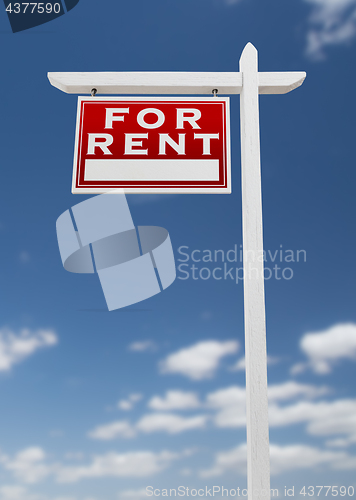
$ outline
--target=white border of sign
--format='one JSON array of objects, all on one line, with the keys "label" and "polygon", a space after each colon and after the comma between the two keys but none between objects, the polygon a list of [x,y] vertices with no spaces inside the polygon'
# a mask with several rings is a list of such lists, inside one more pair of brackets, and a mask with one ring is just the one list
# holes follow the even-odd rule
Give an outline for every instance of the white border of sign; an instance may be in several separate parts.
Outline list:
[{"label": "white border of sign", "polygon": [[174,194],[231,194],[231,152],[230,129],[230,106],[228,97],[158,97],[128,97],[124,96],[118,97],[98,97],[78,96],[78,102],[75,138],[74,161],[73,166],[72,189],[72,194],[100,194],[116,188],[78,188],[75,186],[76,182],[79,139],[80,118],[81,102],[90,100],[101,101],[181,101],[190,101],[195,102],[199,101],[210,102],[225,102],[226,106],[226,121],[225,125],[226,133],[226,166],[227,186],[223,188],[219,187],[195,187],[153,188],[149,187],[139,188],[123,188],[125,193],[134,194],[144,193],[149,194],[169,193]]}]

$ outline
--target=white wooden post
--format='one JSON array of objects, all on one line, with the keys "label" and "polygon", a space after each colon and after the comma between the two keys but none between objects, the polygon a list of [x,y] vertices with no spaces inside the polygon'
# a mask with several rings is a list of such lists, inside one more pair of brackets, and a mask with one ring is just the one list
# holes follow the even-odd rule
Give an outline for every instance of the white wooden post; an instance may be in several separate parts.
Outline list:
[{"label": "white wooden post", "polygon": [[242,91],[240,97],[242,196],[243,240],[244,291],[245,352],[246,360],[246,389],[247,435],[248,491],[248,500],[265,500],[270,498],[269,433],[268,417],[266,340],[263,262],[260,257],[263,251],[261,182],[260,159],[258,65],[257,49],[250,43],[245,47],[240,59],[240,70],[243,78]]}]

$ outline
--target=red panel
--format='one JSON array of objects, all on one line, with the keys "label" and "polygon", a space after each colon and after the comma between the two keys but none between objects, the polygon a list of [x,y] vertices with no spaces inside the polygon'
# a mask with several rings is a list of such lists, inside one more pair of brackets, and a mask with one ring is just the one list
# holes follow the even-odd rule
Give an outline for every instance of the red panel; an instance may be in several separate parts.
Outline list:
[{"label": "red panel", "polygon": [[[79,98],[79,102],[74,172],[76,177],[72,187],[87,192],[91,189],[137,188],[154,188],[163,190],[167,188],[227,188],[228,182],[229,167],[228,163],[229,157],[227,134],[229,131],[227,99],[187,100],[176,99],[166,100],[161,99],[153,100],[142,99],[142,100],[94,98]],[[137,159],[141,160],[180,159],[199,160],[214,159],[219,161],[219,181],[198,180],[191,181],[138,181],[91,181],[85,180],[85,163],[87,159],[103,160],[112,159],[118,160]],[[164,113],[164,123],[156,129],[145,128],[139,125],[137,118],[139,112],[148,108],[154,108]],[[99,147],[95,147],[95,154],[88,154],[88,140],[89,134],[110,134],[113,138],[113,142],[108,148],[111,154],[107,156]],[[185,155],[178,154],[170,145],[166,144],[166,155],[159,155],[159,134],[168,134],[178,144],[178,134],[185,134]],[[125,155],[125,134],[148,134],[148,139],[137,139],[142,141],[142,149],[148,150],[148,155],[136,154]],[[184,121],[184,129],[177,129],[177,112],[179,108],[200,110],[201,116],[196,122],[200,128],[193,128],[188,121]],[[116,113],[115,117],[122,114],[124,121],[112,121],[112,128],[105,129],[107,108],[129,108],[129,113]],[[203,134],[219,134],[219,139],[211,139],[210,144],[210,155],[203,155],[203,139],[194,139],[194,133]],[[156,114],[147,114],[144,118],[146,123],[154,123],[158,120]]]}]

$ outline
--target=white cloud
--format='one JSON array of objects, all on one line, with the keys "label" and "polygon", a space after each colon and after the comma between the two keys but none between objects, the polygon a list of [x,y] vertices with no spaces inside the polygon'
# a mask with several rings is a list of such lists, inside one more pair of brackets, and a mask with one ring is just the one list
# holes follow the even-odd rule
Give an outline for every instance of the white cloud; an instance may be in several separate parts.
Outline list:
[{"label": "white cloud", "polygon": [[154,351],[158,348],[157,347],[156,343],[151,340],[148,340],[144,341],[137,341],[132,343],[128,346],[128,350],[130,351],[137,352]]},{"label": "white cloud", "polygon": [[152,413],[143,416],[136,424],[131,424],[127,421],[117,421],[102,425],[97,427],[88,433],[89,438],[100,440],[113,440],[119,438],[131,438],[137,435],[137,432],[149,433],[156,432],[165,432],[170,434],[174,434],[193,429],[204,428],[208,417],[203,415],[188,417],[184,417],[170,413]]},{"label": "white cloud", "polygon": [[[50,476],[60,483],[73,483],[85,478],[126,477],[147,477],[158,473],[170,466],[172,462],[190,454],[192,450],[186,450],[180,453],[175,453],[164,450],[160,452],[140,451],[121,453],[111,452],[101,455],[95,455],[89,463],[77,465],[64,465],[60,463],[50,464],[44,451],[40,448],[29,448],[19,452],[13,459],[3,456],[0,462],[6,470],[12,472],[16,479],[24,483],[34,484],[39,483]],[[36,500],[31,496],[24,496],[27,490],[19,486],[0,486],[0,500]]]},{"label": "white cloud", "polygon": [[162,411],[173,410],[184,410],[198,408],[200,405],[200,403],[196,393],[190,392],[186,392],[178,390],[168,390],[164,398],[157,396],[153,396],[148,403],[148,407],[154,410]]},{"label": "white cloud", "polygon": [[356,443],[356,437],[355,435],[353,439],[342,438],[338,438],[329,440],[328,439],[325,443],[326,446],[336,448],[345,448],[352,444]]},{"label": "white cloud", "polygon": [[22,361],[26,358],[35,353],[38,349],[55,345],[58,341],[56,334],[51,330],[39,330],[32,332],[27,329],[23,329],[17,334],[10,330],[5,328],[0,330],[0,371],[9,371],[13,365]]},{"label": "white cloud", "polygon": [[3,486],[1,487],[0,488],[0,500],[21,500],[25,496],[25,492],[26,492],[25,488],[17,486]]},{"label": "white cloud", "polygon": [[302,338],[300,344],[301,349],[309,359],[308,363],[299,363],[291,368],[294,374],[299,373],[309,366],[313,369],[314,372],[323,375],[331,372],[333,365],[337,362],[343,359],[352,360],[356,360],[356,324],[349,323],[338,324],[324,331],[307,333]]},{"label": "white cloud", "polygon": [[186,348],[180,350],[170,355],[160,363],[160,369],[161,373],[173,373],[183,375],[193,380],[200,380],[212,378],[218,368],[223,357],[238,352],[239,345],[237,341],[217,341],[211,340],[209,341],[203,341]]},{"label": "white cloud", "polygon": [[339,435],[346,435],[350,443],[356,443],[356,399],[344,399],[326,403],[320,403],[319,415],[311,419],[308,425],[307,429],[310,434],[322,436]]},{"label": "white cloud", "polygon": [[312,402],[301,401],[289,406],[281,407],[272,404],[269,408],[269,414],[270,426],[285,426],[304,422],[308,433],[315,436],[324,436],[328,437],[332,436],[343,437],[343,445],[346,446],[356,442],[356,399],[343,399],[343,400]]},{"label": "white cloud", "polygon": [[238,359],[234,365],[230,367],[230,371],[244,371],[246,367],[246,364],[245,357],[242,357]]},{"label": "white cloud", "polygon": [[128,499],[133,499],[135,500],[139,498],[147,498],[147,493],[146,489],[141,489],[137,490],[129,490],[123,491],[119,493],[119,498]]},{"label": "white cloud", "polygon": [[26,492],[25,488],[18,486],[4,486],[0,487],[0,500],[20,500],[24,497]]},{"label": "white cloud", "polygon": [[301,384],[294,381],[288,381],[281,384],[269,385],[268,390],[269,401],[279,401],[291,399],[295,398],[299,396],[303,396],[309,399],[318,397],[329,393],[329,388],[325,386],[319,387],[313,385],[307,384]]},{"label": "white cloud", "polygon": [[141,431],[146,433],[159,432],[166,432],[170,434],[176,434],[185,431],[195,429],[201,429],[205,427],[207,419],[207,416],[201,415],[190,417],[182,417],[182,416],[169,413],[152,413],[142,417],[140,421],[136,424],[136,428]]},{"label": "white cloud", "polygon": [[309,57],[316,60],[325,58],[325,50],[328,46],[337,45],[345,45],[351,42],[356,36],[356,0],[304,0],[312,6],[312,10],[308,20],[307,45],[306,52]]},{"label": "white cloud", "polygon": [[[204,429],[210,423],[219,428],[243,428],[246,424],[246,402],[245,387],[237,386],[231,386],[207,394],[204,402],[200,402],[196,394],[182,391],[167,391],[165,398],[153,397],[150,401],[148,406],[159,411],[145,415],[134,424],[124,421],[113,422],[97,427],[88,434],[92,439],[109,440],[125,437],[133,437],[139,433],[165,432],[170,434],[174,434],[196,429]],[[356,443],[356,399],[342,399],[331,401],[320,400],[320,397],[331,392],[327,386],[317,386],[310,384],[302,384],[291,380],[286,382],[269,386],[269,421],[271,427],[283,427],[298,424],[304,424],[306,431],[309,435],[328,437],[328,446],[335,447],[347,446]],[[187,417],[168,412],[171,409],[192,409],[195,408],[204,409],[206,413]]]},{"label": "white cloud", "polygon": [[119,409],[124,411],[128,411],[132,409],[133,409],[133,404],[131,401],[127,400],[120,400],[117,405]]},{"label": "white cloud", "polygon": [[209,477],[218,476],[230,471],[241,472],[239,473],[245,474],[246,472],[247,452],[245,443],[237,447],[230,450],[218,452],[215,457],[215,462],[211,469],[201,470],[199,474],[202,477]]},{"label": "white cloud", "polygon": [[14,474],[15,478],[25,483],[30,483],[28,484],[36,483],[46,478],[54,470],[44,463],[46,456],[42,449],[38,447],[31,447],[21,451],[12,459],[6,456],[1,457],[1,461],[6,469],[10,471]]},{"label": "white cloud", "polygon": [[[0,488],[0,500],[48,500],[41,495],[39,495],[32,493],[26,488],[22,486],[16,485],[2,485]],[[61,500],[56,498],[55,500]]]},{"label": "white cloud", "polygon": [[295,376],[304,372],[308,367],[308,363],[297,363],[293,365],[290,370],[290,374],[293,376]]},{"label": "white cloud", "polygon": [[[207,406],[217,410],[216,415],[212,418],[217,427],[227,428],[242,427],[246,425],[246,393],[244,387],[232,386],[214,392],[207,395],[206,402]],[[299,397],[316,398],[328,392],[327,387],[318,387],[307,384],[300,384],[293,381],[288,381],[281,384],[277,384],[269,386],[270,415],[271,423],[276,422],[276,425],[287,425],[294,422],[283,423],[288,419],[282,412],[288,413],[288,408],[295,408],[292,407],[281,408],[275,404],[276,402],[291,399],[295,399]],[[292,411],[293,418],[297,418]]]},{"label": "white cloud", "polygon": [[136,432],[129,422],[125,421],[116,421],[111,423],[99,426],[94,429],[88,433],[88,436],[93,439],[102,440],[111,440],[122,437],[127,438],[131,438],[135,436]]},{"label": "white cloud", "polygon": [[245,401],[246,397],[245,388],[236,386],[232,386],[214,392],[207,395],[206,402],[207,406],[213,409],[217,410],[217,412],[213,419],[214,424],[218,427],[226,428],[227,427],[241,427],[245,426],[246,420],[246,406]]},{"label": "white cloud", "polygon": [[[321,465],[328,468],[348,470],[352,468],[356,458],[344,452],[337,452],[299,444],[282,446],[270,444],[270,454],[271,474],[276,475],[286,471],[300,469],[309,469]],[[242,474],[246,474],[246,460],[247,452],[245,443],[237,447],[229,450],[216,453],[215,462],[211,469],[203,470],[199,473],[201,477],[207,477],[218,476],[228,472],[233,472],[237,471]]]},{"label": "white cloud", "polygon": [[136,402],[140,401],[142,399],[142,395],[137,393],[132,393],[134,394],[129,395],[128,399],[124,400],[120,400],[117,405],[119,409],[126,411],[132,410]]},{"label": "white cloud", "polygon": [[172,461],[180,458],[180,454],[167,451],[156,453],[148,451],[139,451],[120,454],[119,453],[111,452],[104,455],[98,455],[94,457],[91,464],[82,466],[61,467],[56,476],[59,483],[73,483],[85,478],[123,477],[147,477],[159,473],[168,467]]},{"label": "white cloud", "polygon": [[324,465],[333,468],[337,467],[340,460],[346,462],[349,457],[345,452],[336,452],[327,450],[323,450],[306,445],[296,444],[298,445],[279,446],[275,445],[271,445],[270,449],[271,461],[271,474],[278,474],[290,470],[310,468],[320,465]]}]

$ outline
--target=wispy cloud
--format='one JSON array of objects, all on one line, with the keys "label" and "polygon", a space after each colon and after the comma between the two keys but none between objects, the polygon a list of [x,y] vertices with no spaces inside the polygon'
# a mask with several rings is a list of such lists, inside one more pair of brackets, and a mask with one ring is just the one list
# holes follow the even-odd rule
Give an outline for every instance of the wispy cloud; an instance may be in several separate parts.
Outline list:
[{"label": "wispy cloud", "polygon": [[157,474],[165,469],[175,460],[181,458],[182,454],[165,451],[156,453],[149,451],[137,451],[120,454],[113,452],[95,456],[90,464],[81,466],[61,467],[56,475],[57,481],[61,483],[73,483],[86,478],[124,477],[148,477]]},{"label": "wispy cloud", "polygon": [[238,3],[240,3],[244,0],[225,0],[225,3],[228,5],[234,5]]},{"label": "wispy cloud", "polygon": [[[3,456],[2,464],[5,469],[11,472],[18,481],[29,484],[38,484],[50,477],[54,479],[59,483],[74,483],[87,478],[126,477],[147,477],[157,474],[170,466],[172,462],[188,455],[192,451],[188,450],[181,452],[172,452],[164,450],[160,452],[140,451],[121,453],[111,452],[93,457],[90,462],[77,465],[66,465],[62,463],[51,463],[43,449],[39,448],[31,448],[20,451],[12,458]],[[20,487],[0,487],[0,494],[7,495],[6,500],[27,500],[27,496],[21,496],[26,490]],[[33,499],[28,496],[28,500]]]},{"label": "wispy cloud", "polygon": [[[207,406],[216,410],[213,420],[215,426],[225,428],[244,427],[246,424],[246,392],[244,387],[238,386],[231,386],[226,388],[220,389],[207,395],[206,401]],[[277,403],[283,401],[301,398],[313,399],[328,393],[327,387],[318,387],[307,384],[300,384],[293,381],[288,381],[281,384],[277,384],[269,386],[270,417],[275,419],[280,418],[279,425],[284,425],[284,420],[280,415],[284,408],[291,408],[289,407],[280,407]],[[273,425],[273,419],[270,424]]]},{"label": "wispy cloud", "polygon": [[21,486],[13,485],[5,485],[0,487],[0,500],[42,500],[39,495],[34,495],[29,493],[27,489]]},{"label": "wispy cloud", "polygon": [[332,367],[339,361],[343,359],[356,360],[356,324],[349,323],[338,324],[324,331],[307,333],[302,338],[300,342],[300,348],[308,358],[308,362],[304,363],[298,363],[292,367],[291,372],[294,375],[304,371],[309,367],[316,373],[322,375],[328,374],[332,371]]},{"label": "wispy cloud", "polygon": [[[337,399],[333,401],[320,400],[320,397],[328,393],[328,388],[304,384],[296,384],[293,380],[285,383],[269,386],[269,419],[270,427],[283,427],[298,424],[304,424],[307,434],[320,437],[328,438],[327,445],[335,447],[345,447],[356,443],[356,399]],[[246,426],[245,395],[245,389],[236,385],[207,394],[207,404],[217,412],[212,417],[213,422],[216,427],[227,428],[240,428]],[[288,404],[284,402],[288,400],[294,400]]]},{"label": "wispy cloud", "polygon": [[19,258],[20,262],[25,264],[27,263],[32,259],[27,251],[22,251],[19,256]]},{"label": "wispy cloud", "polygon": [[178,374],[183,375],[193,380],[200,380],[213,378],[223,357],[236,353],[240,347],[238,341],[223,341],[209,340],[199,342],[189,347],[180,350],[170,355],[160,363],[160,371],[164,374]]},{"label": "wispy cloud", "polygon": [[148,407],[154,410],[162,411],[179,410],[185,410],[198,408],[200,406],[200,402],[196,393],[192,392],[188,392],[177,390],[170,390],[166,392],[165,397],[153,396],[148,403]]},{"label": "wispy cloud", "polygon": [[128,421],[124,420],[125,421],[117,421],[102,425],[95,428],[87,434],[90,438],[100,440],[112,440],[118,438],[131,438],[136,436],[136,431]]},{"label": "wispy cloud", "polygon": [[129,411],[133,409],[136,403],[141,400],[143,396],[138,393],[134,393],[129,395],[129,396],[126,400],[124,399],[119,401],[117,405],[117,407],[121,410],[125,411]]},{"label": "wispy cloud", "polygon": [[53,467],[46,464],[46,453],[39,447],[33,447],[22,450],[12,458],[6,456],[2,456],[0,461],[6,469],[12,472],[15,478],[25,483],[32,484],[38,483],[50,475],[54,471]]},{"label": "wispy cloud", "polygon": [[208,419],[208,415],[198,415],[187,417],[170,413],[153,412],[142,416],[134,425],[126,421],[115,421],[97,427],[88,433],[88,436],[93,439],[106,441],[122,438],[133,438],[139,433],[146,433],[163,432],[169,434],[176,434],[194,429],[203,429],[206,425]]},{"label": "wispy cloud", "polygon": [[[244,387],[238,386],[231,386],[207,394],[205,400],[200,400],[197,393],[174,390],[167,391],[164,397],[156,396],[152,397],[148,404],[149,408],[157,411],[144,415],[135,423],[131,423],[126,420],[115,421],[97,427],[87,434],[93,439],[106,440],[112,440],[120,438],[131,438],[140,433],[147,433],[162,432],[170,434],[176,434],[195,429],[205,429],[209,424],[219,428],[227,428],[244,427],[246,423],[246,412],[245,408],[246,392]],[[292,425],[297,422],[309,423],[316,418],[326,409],[308,401],[329,393],[329,389],[325,386],[319,387],[307,384],[301,384],[294,381],[288,381],[281,384],[270,385],[269,392],[271,425],[276,426]],[[171,411],[188,411],[198,409],[204,413],[186,416],[182,416]],[[280,406],[280,403],[293,399],[294,403],[287,406]]]},{"label": "wispy cloud", "polygon": [[6,328],[0,329],[0,371],[9,371],[15,364],[19,363],[42,348],[57,345],[58,339],[54,331],[50,330],[43,330],[31,331],[27,329],[23,329],[18,334]]},{"label": "wispy cloud", "polygon": [[[321,465],[327,468],[348,470],[354,468],[356,461],[356,457],[352,456],[345,452],[325,450],[306,445],[297,444],[282,446],[270,444],[271,474],[275,475],[287,471],[301,469],[309,469]],[[201,477],[208,477],[219,476],[227,472],[238,471],[243,474],[246,474],[246,460],[247,452],[245,443],[233,449],[216,453],[214,464],[210,469],[203,470],[199,473]]]},{"label": "wispy cloud", "polygon": [[126,490],[119,493],[119,498],[122,499],[131,499],[136,500],[139,498],[147,498],[147,493],[146,489],[140,489],[138,490]]},{"label": "wispy cloud", "polygon": [[143,341],[136,341],[130,344],[129,343],[128,350],[131,351],[136,352],[140,352],[151,351],[152,352],[157,350],[157,346],[155,342],[151,340],[147,340]]},{"label": "wispy cloud", "polygon": [[170,413],[154,413],[143,416],[142,419],[136,424],[137,429],[144,433],[161,432],[165,432],[169,434],[175,434],[194,429],[203,429],[206,425],[207,419],[208,419],[207,415],[201,415],[190,417],[183,417],[183,416]]},{"label": "wispy cloud", "polygon": [[57,481],[64,483],[73,483],[85,478],[120,477],[146,477],[156,474],[169,466],[173,460],[180,458],[180,454],[167,451],[156,453],[148,451],[139,451],[120,454],[113,452],[102,455],[97,455],[89,465],[69,467],[62,467],[57,474]]},{"label": "wispy cloud", "polygon": [[356,38],[356,0],[303,0],[311,5],[312,9],[307,22],[308,27],[307,32],[307,44],[306,53],[308,57],[314,60],[324,59],[327,47],[335,45],[346,45]]},{"label": "wispy cloud", "polygon": [[221,428],[232,427],[242,427],[246,425],[246,392],[244,387],[234,386],[221,389],[208,394],[206,400],[208,406],[216,411],[216,413],[213,418],[214,425]]},{"label": "wispy cloud", "polygon": [[293,381],[289,381],[279,384],[269,385],[268,391],[269,401],[272,402],[288,400],[296,398],[302,396],[308,399],[311,399],[319,397],[329,393],[330,389],[325,386],[317,386],[309,384],[303,384]]}]

